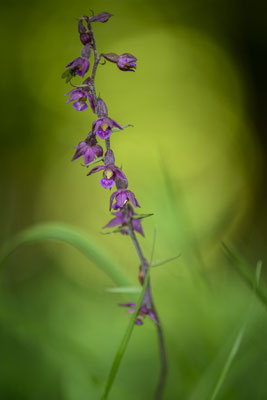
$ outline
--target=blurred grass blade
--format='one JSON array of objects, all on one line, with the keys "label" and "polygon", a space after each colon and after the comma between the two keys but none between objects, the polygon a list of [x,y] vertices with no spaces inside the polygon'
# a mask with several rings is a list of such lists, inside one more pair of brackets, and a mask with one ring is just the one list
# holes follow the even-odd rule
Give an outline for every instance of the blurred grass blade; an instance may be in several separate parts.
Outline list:
[{"label": "blurred grass blade", "polygon": [[151,264],[151,267],[157,267],[163,265],[176,259],[180,257],[182,255],[180,254],[177,255],[166,259],[158,260],[156,261]]},{"label": "blurred grass blade", "polygon": [[122,287],[109,288],[105,290],[108,292],[113,293],[130,294],[136,294],[141,292],[142,288],[139,286],[120,286]]},{"label": "blurred grass blade", "polygon": [[256,266],[256,271],[254,276],[253,289],[253,297],[248,310],[246,319],[243,325],[240,329],[237,335],[230,352],[223,368],[220,375],[211,397],[210,400],[215,400],[225,380],[229,370],[238,351],[240,347],[250,317],[252,313],[253,301],[255,297],[254,297],[259,286],[262,267],[262,263],[259,259]]},{"label": "blurred grass blade", "polygon": [[[116,354],[109,374],[104,393],[101,400],[105,400],[107,399],[118,371],[120,363],[124,354],[130,339],[135,323],[139,309],[141,305],[144,294],[149,280],[150,272],[150,266],[149,265],[148,269],[141,293],[137,300],[135,310],[129,323],[121,343]],[[156,229],[155,227],[154,234],[150,261],[150,265],[152,264],[155,249],[156,235]]]},{"label": "blurred grass blade", "polygon": [[104,252],[102,248],[98,247],[85,233],[81,232],[75,228],[65,225],[50,223],[48,224],[44,224],[31,227],[21,232],[9,240],[0,250],[0,267],[9,256],[19,247],[26,244],[34,243],[46,240],[54,240],[70,244],[82,253],[92,261],[107,275],[113,280],[116,285],[121,286],[129,286],[129,282],[113,261],[113,258]]},{"label": "blurred grass blade", "polygon": [[[217,397],[225,381],[229,371],[237,354],[242,342],[244,335],[246,329],[248,325],[253,314],[253,309],[255,302],[255,297],[257,288],[259,285],[262,265],[262,261],[258,261],[254,277],[254,281],[251,300],[249,304],[245,319],[234,338],[230,341],[234,344],[231,345],[228,343],[222,348],[210,366],[206,370],[201,378],[197,384],[194,391],[190,396],[189,400],[198,400],[204,398],[208,398],[211,400],[216,400]],[[215,379],[215,374],[218,378],[216,383],[212,392],[211,397],[208,396],[207,391],[210,386],[209,382]],[[219,368],[220,363],[222,366],[221,371],[219,374],[216,372]],[[227,361],[223,362],[223,359]]]},{"label": "blurred grass blade", "polygon": [[222,370],[218,380],[211,397],[210,400],[215,400],[225,380],[229,370],[238,351],[240,347],[244,334],[246,327],[246,322],[241,328],[234,342],[232,347],[225,364]]},{"label": "blurred grass blade", "polygon": [[[250,288],[255,288],[255,293],[264,305],[267,306],[267,287],[261,281],[261,285],[255,285],[255,274],[254,276],[255,271],[251,265],[249,265],[247,261],[234,249],[224,243],[222,243],[223,248],[231,264],[235,267],[237,271],[244,281],[248,284]],[[256,272],[261,270],[261,261],[258,261]]]}]

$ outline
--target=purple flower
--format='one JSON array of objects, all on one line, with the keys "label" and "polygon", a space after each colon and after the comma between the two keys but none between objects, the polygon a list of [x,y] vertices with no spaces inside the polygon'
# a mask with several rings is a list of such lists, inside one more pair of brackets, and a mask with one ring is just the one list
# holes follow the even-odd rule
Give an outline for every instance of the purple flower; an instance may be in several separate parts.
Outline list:
[{"label": "purple flower", "polygon": [[136,70],[136,64],[137,58],[135,57],[131,54],[127,53],[124,53],[119,56],[119,60],[117,61],[117,65],[120,70],[129,71],[134,71],[135,68]]},{"label": "purple flower", "polygon": [[89,92],[83,89],[79,88],[77,88],[66,94],[66,95],[70,95],[69,100],[68,98],[67,103],[74,101],[73,105],[74,109],[78,111],[82,111],[88,108],[88,106],[86,102],[88,100],[93,111],[95,113],[95,109],[92,96]]},{"label": "purple flower", "polygon": [[[147,315],[157,324],[159,323],[155,314],[151,308],[149,308],[145,305],[141,305],[140,310],[139,308],[138,314],[136,319],[135,324],[140,325],[142,325],[145,317]],[[131,307],[125,312],[129,313],[133,313],[134,312],[136,307],[136,303],[129,302],[127,303],[121,303],[120,306],[127,307]]]},{"label": "purple flower", "polygon": [[[140,207],[140,206],[133,192],[123,189],[122,190],[118,190],[111,195],[110,202],[110,211],[112,207],[114,210],[123,208],[124,204],[129,201],[133,204],[134,207]],[[116,200],[116,202],[113,206],[113,202],[115,198]]]},{"label": "purple flower", "polygon": [[[124,224],[126,228],[127,228],[127,221],[123,211],[117,211],[119,212],[112,213],[115,217],[108,224],[103,227],[105,228],[109,228],[121,225],[123,228]],[[136,219],[132,218],[136,214],[133,210],[131,206],[129,206],[128,209],[128,215],[131,219],[133,229],[139,233],[144,237],[144,233],[142,228],[140,219]],[[125,234],[129,234],[127,229],[122,228],[121,233]]]},{"label": "purple flower", "polygon": [[103,170],[103,177],[99,182],[103,188],[107,189],[111,189],[115,183],[115,179],[119,179],[127,182],[127,179],[123,172],[117,167],[113,164],[108,164],[110,165],[100,166],[95,167],[87,174],[90,175],[97,172],[101,170]]},{"label": "purple flower", "polygon": [[111,62],[116,63],[119,69],[125,71],[134,71],[136,68],[136,64],[137,58],[131,54],[129,53],[124,53],[120,55],[119,55],[115,53],[103,53],[102,56],[107,60]]},{"label": "purple flower", "polygon": [[111,135],[112,129],[114,126],[120,129],[122,129],[122,128],[118,123],[111,119],[107,117],[102,117],[104,118],[99,118],[98,120],[94,121],[92,130],[98,137],[102,139],[106,139]]},{"label": "purple flower", "polygon": [[72,161],[73,161],[82,156],[83,156],[84,162],[86,165],[93,161],[96,157],[101,157],[103,154],[103,150],[101,146],[97,145],[97,140],[96,142],[95,136],[89,134],[89,135],[85,140],[85,141],[80,142],[78,146],[75,146],[76,150],[77,149],[73,157]]},{"label": "purple flower", "polygon": [[90,65],[88,59],[87,59],[83,57],[78,57],[71,61],[66,67],[67,68],[69,68],[74,75],[77,74],[82,77],[83,77],[88,70]]}]

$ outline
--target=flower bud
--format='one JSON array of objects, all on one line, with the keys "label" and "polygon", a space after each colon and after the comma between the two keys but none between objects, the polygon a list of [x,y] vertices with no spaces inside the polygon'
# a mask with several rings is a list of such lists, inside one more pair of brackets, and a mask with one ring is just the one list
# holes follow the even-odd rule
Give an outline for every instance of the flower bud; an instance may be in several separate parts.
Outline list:
[{"label": "flower bud", "polygon": [[86,44],[83,48],[81,52],[81,57],[88,59],[90,58],[91,49],[90,44]]},{"label": "flower bud", "polygon": [[104,101],[100,98],[98,98],[96,110],[96,112],[99,118],[107,117],[108,116],[108,112],[107,107]]},{"label": "flower bud", "polygon": [[114,15],[107,12],[103,12],[95,16],[90,17],[89,19],[89,23],[94,22],[101,22],[103,23],[108,21],[111,16],[112,16]]},{"label": "flower bud", "polygon": [[78,33],[81,34],[85,33],[86,31],[86,29],[83,23],[84,19],[85,18],[80,18],[78,24]]},{"label": "flower bud", "polygon": [[91,43],[91,34],[89,32],[85,32],[81,34],[80,35],[80,40],[83,45],[85,45]]}]

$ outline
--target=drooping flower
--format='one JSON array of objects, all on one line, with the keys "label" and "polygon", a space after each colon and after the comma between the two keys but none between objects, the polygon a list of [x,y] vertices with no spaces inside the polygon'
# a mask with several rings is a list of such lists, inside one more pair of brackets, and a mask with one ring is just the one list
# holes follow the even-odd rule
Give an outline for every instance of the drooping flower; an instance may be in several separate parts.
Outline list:
[{"label": "drooping flower", "polygon": [[95,109],[92,96],[87,90],[81,88],[78,88],[74,89],[65,95],[70,95],[70,96],[66,103],[68,103],[74,101],[73,106],[75,110],[79,111],[83,111],[88,108],[87,101],[88,100],[92,109],[93,112],[95,112]]},{"label": "drooping flower", "polygon": [[133,56],[134,55],[127,53],[123,53],[125,54],[120,55],[118,60],[117,65],[120,70],[129,71],[134,71],[135,68],[136,70],[136,64],[137,58]]},{"label": "drooping flower", "polygon": [[[135,324],[139,325],[143,325],[143,321],[147,314],[157,325],[159,323],[157,319],[156,315],[153,310],[145,305],[141,305],[140,310],[139,308],[138,314],[136,319]],[[120,306],[125,307],[131,307],[125,312],[129,313],[133,313],[134,312],[136,307],[136,303],[129,302],[127,303],[121,303]]]},{"label": "drooping flower", "polygon": [[103,177],[99,182],[103,188],[107,189],[111,189],[115,183],[115,180],[118,178],[123,181],[127,181],[127,179],[123,172],[117,167],[113,164],[107,164],[109,165],[95,167],[87,174],[90,175],[99,171],[103,170]]},{"label": "drooping flower", "polygon": [[[111,195],[110,202],[110,211],[112,207],[115,210],[123,208],[124,204],[129,201],[131,202],[134,207],[140,207],[140,206],[134,194],[134,193],[129,190],[121,189],[122,190],[118,190]],[[113,206],[114,199],[116,200],[115,204]]]},{"label": "drooping flower", "polygon": [[[105,228],[109,228],[113,227],[118,226],[120,225],[121,227],[125,226],[125,229],[122,229],[121,232],[123,234],[129,234],[127,227],[127,220],[125,215],[123,211],[122,212],[121,210],[114,213],[112,213],[115,217],[108,224],[103,227]],[[128,211],[128,216],[130,217],[133,229],[139,233],[144,237],[144,233],[141,224],[141,220],[132,218],[136,214],[131,206],[129,204]]]},{"label": "drooping flower", "polygon": [[104,118],[99,118],[98,120],[94,121],[92,129],[93,131],[99,138],[104,139],[108,139],[111,134],[113,126],[118,128],[121,129],[123,128],[115,121],[107,117],[102,117]]},{"label": "drooping flower", "polygon": [[86,165],[93,161],[96,157],[101,157],[103,154],[103,150],[101,146],[97,144],[97,142],[94,135],[90,134],[89,134],[87,138],[84,141],[80,142],[78,146],[75,146],[76,150],[72,160],[73,161],[77,159],[82,156],[83,156],[84,162]]},{"label": "drooping flower", "polygon": [[124,53],[120,55],[119,55],[115,53],[105,53],[101,55],[107,60],[111,62],[116,63],[119,69],[125,71],[134,71],[136,68],[136,64],[137,58],[131,54],[129,53]]},{"label": "drooping flower", "polygon": [[83,77],[88,70],[90,65],[89,62],[89,60],[83,57],[78,57],[73,60],[68,64],[67,64],[66,68],[69,68],[70,72],[72,73],[72,75],[78,74],[79,76]]}]

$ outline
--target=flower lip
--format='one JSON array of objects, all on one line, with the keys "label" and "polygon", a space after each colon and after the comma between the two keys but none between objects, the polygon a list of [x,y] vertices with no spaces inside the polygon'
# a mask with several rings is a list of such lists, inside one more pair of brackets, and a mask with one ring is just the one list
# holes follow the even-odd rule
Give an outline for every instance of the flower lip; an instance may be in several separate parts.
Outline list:
[{"label": "flower lip", "polygon": [[110,189],[114,185],[118,175],[123,176],[126,181],[128,181],[126,177],[120,169],[113,164],[109,164],[107,165],[97,166],[93,168],[92,169],[87,175],[91,175],[92,174],[100,171],[103,170],[103,178],[99,181],[102,187],[106,189]]},{"label": "flower lip", "polygon": [[114,126],[120,129],[122,129],[122,127],[115,121],[107,117],[102,117],[95,121],[94,121],[92,130],[96,135],[102,139],[106,139],[111,135],[112,131],[112,129]]}]

